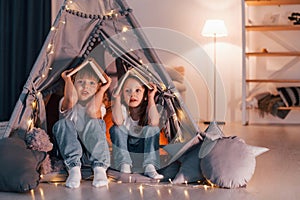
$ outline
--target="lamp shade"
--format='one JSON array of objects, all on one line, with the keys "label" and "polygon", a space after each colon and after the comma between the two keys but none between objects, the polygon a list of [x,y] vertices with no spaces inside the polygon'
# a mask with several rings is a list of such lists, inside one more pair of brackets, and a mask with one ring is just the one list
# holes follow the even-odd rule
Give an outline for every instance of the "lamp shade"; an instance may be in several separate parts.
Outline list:
[{"label": "lamp shade", "polygon": [[227,36],[227,30],[225,24],[223,20],[206,20],[202,31],[202,35],[206,37],[222,37]]}]

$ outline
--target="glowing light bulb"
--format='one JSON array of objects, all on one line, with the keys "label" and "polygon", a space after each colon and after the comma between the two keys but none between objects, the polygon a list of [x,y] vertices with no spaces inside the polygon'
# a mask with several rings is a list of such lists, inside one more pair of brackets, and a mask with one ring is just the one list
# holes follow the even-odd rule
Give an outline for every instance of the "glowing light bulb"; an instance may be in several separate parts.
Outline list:
[{"label": "glowing light bulb", "polygon": [[203,186],[205,190],[207,190],[209,186],[205,185]]},{"label": "glowing light bulb", "polygon": [[52,45],[53,46],[50,42],[47,47],[49,49],[51,49]]},{"label": "glowing light bulb", "polygon": [[122,28],[122,32],[127,32],[129,30],[127,26],[125,26]]},{"label": "glowing light bulb", "polygon": [[32,103],[32,108],[35,109],[37,105],[37,103],[38,102],[34,101]]},{"label": "glowing light bulb", "polygon": [[33,119],[29,119],[27,122],[27,124],[29,128],[30,131],[33,123]]}]

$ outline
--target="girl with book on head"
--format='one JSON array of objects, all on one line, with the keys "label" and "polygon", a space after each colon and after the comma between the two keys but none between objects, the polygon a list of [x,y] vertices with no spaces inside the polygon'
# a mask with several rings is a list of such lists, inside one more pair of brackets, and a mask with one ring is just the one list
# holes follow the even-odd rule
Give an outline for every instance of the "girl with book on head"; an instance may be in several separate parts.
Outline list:
[{"label": "girl with book on head", "polygon": [[53,127],[53,133],[57,143],[60,152],[62,156],[69,175],[66,181],[66,186],[70,188],[77,188],[80,186],[81,176],[81,158],[83,154],[83,148],[87,151],[90,162],[91,161],[94,174],[92,185],[96,187],[104,186],[108,184],[106,173],[107,168],[110,166],[110,157],[108,145],[106,138],[106,125],[103,118],[106,112],[105,108],[102,103],[104,94],[111,84],[111,79],[106,75],[107,81],[104,85],[93,69],[89,66],[88,66],[81,69],[72,76],[67,75],[73,70],[66,70],[61,75],[65,83],[64,90],[64,96],[61,100],[59,105],[60,119]]},{"label": "girl with book on head", "polygon": [[164,175],[160,175],[156,170],[160,166],[159,145],[159,140],[160,130],[158,126],[160,117],[154,99],[157,89],[156,85],[152,83],[149,83],[153,90],[148,89],[137,76],[130,75],[123,81],[121,81],[122,85],[122,90],[118,93],[113,93],[114,101],[112,107],[112,116],[114,124],[110,129],[110,135],[113,146],[112,147],[113,159],[116,170],[117,169],[124,173],[131,173],[134,161],[134,155],[142,155],[142,164],[144,175],[154,179],[162,179]]}]

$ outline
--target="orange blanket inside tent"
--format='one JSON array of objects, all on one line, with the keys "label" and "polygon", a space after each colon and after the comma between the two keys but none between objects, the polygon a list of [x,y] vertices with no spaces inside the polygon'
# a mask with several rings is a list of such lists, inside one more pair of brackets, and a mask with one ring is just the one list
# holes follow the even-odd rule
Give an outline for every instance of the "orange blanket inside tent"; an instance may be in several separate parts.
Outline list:
[{"label": "orange blanket inside tent", "polygon": [[[109,129],[110,129],[113,124],[112,118],[112,114],[111,109],[110,107],[107,107],[107,111],[105,117],[104,115],[104,120],[106,124],[106,136],[109,146],[113,145],[112,144],[110,137]],[[163,131],[161,131],[160,134],[159,144],[162,145],[166,145],[168,144],[168,140],[165,135]]]}]

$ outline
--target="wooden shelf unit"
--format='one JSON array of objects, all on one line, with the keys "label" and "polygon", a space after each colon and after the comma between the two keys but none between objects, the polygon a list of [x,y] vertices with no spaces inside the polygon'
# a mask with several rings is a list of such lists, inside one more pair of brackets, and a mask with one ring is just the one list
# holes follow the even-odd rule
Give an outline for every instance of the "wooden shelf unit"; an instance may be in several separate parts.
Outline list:
[{"label": "wooden shelf unit", "polygon": [[300,0],[245,0],[245,4],[247,4],[249,6],[258,6],[275,5],[289,5],[300,4]]},{"label": "wooden shelf unit", "polygon": [[246,82],[249,83],[300,83],[300,78],[299,80],[297,79],[292,79],[294,80],[290,79],[246,79]]},{"label": "wooden shelf unit", "polygon": [[[249,111],[246,107],[246,101],[248,94],[248,88],[250,84],[269,83],[289,83],[293,84],[300,85],[300,77],[295,79],[281,78],[273,79],[275,78],[248,78],[248,73],[247,71],[254,67],[259,70],[257,63],[256,66],[247,66],[251,63],[247,63],[249,58],[256,57],[266,57],[267,60],[269,56],[270,57],[300,57],[300,51],[277,51],[266,49],[262,46],[262,52],[251,51],[251,49],[246,51],[247,47],[251,42],[248,45],[247,35],[251,32],[282,31],[284,36],[285,31],[300,31],[300,25],[295,25],[291,22],[284,24],[262,24],[254,25],[246,24],[246,21],[250,21],[246,17],[246,13],[245,8],[250,9],[249,5],[250,7],[260,6],[267,6],[300,5],[300,0],[242,0],[242,34],[242,47],[243,45],[242,52],[243,56],[242,63],[243,67],[242,72],[242,121],[243,125],[249,125]],[[280,107],[279,110],[300,110],[300,107]],[[294,10],[297,11],[297,9]]]},{"label": "wooden shelf unit", "polygon": [[300,25],[248,25],[245,27],[246,31],[285,31],[292,30],[290,31],[296,30],[300,30]]},{"label": "wooden shelf unit", "polygon": [[249,56],[300,56],[300,52],[247,52],[245,55],[248,57]]},{"label": "wooden shelf unit", "polygon": [[278,107],[278,110],[298,110],[299,111],[300,110],[300,106],[293,106],[291,107]]}]

